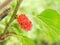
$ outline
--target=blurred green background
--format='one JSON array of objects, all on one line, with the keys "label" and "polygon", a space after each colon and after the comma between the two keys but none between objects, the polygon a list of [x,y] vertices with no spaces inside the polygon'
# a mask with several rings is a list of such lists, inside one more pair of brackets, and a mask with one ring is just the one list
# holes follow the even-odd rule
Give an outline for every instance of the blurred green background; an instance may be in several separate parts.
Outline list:
[{"label": "blurred green background", "polygon": [[[59,7],[60,3],[60,0],[23,0],[18,10],[17,15],[22,14],[20,13],[27,14],[25,15],[29,17],[28,18],[32,21],[33,25],[33,26],[31,30],[32,31],[27,32],[23,31],[20,27],[16,19],[11,23],[11,25],[8,30],[10,31],[14,31],[17,35],[14,35],[10,37],[10,38],[5,41],[1,43],[0,44],[3,45],[60,45],[60,5]],[[14,9],[17,2],[17,0],[14,0],[11,4],[6,7],[6,8],[10,7],[12,9],[11,13],[7,16],[1,21],[0,22],[0,31],[1,33],[0,34],[3,32],[6,24],[9,20]],[[1,3],[4,1],[0,0]]]}]

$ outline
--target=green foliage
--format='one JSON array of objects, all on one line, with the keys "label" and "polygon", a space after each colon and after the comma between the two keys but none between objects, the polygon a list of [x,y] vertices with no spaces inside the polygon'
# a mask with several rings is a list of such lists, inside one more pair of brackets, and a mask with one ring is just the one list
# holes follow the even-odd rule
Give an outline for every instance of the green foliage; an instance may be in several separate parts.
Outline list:
[{"label": "green foliage", "polygon": [[[60,15],[56,11],[52,9],[47,9],[43,11],[42,13],[37,16],[39,18],[39,22],[42,22],[43,25],[41,25],[42,26],[42,29],[44,34],[43,37],[46,38],[44,39],[45,41],[53,43],[52,42],[55,42],[60,40],[60,24],[59,23],[60,23]],[[42,34],[41,34],[42,35]],[[42,38],[43,39],[43,38]],[[46,40],[45,39],[46,39]]]},{"label": "green foliage", "polygon": [[7,38],[9,39],[5,41],[3,45],[35,45],[33,40],[30,39],[26,37],[17,35],[12,35],[14,36],[10,36],[10,38]]}]

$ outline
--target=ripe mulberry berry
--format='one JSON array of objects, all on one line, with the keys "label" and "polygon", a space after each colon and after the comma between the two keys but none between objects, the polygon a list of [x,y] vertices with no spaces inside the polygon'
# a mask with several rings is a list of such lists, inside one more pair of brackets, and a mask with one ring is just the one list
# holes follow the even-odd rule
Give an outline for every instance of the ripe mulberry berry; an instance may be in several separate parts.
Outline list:
[{"label": "ripe mulberry berry", "polygon": [[19,15],[17,20],[21,28],[26,31],[30,31],[32,27],[32,23],[25,14],[20,14],[22,15]]}]

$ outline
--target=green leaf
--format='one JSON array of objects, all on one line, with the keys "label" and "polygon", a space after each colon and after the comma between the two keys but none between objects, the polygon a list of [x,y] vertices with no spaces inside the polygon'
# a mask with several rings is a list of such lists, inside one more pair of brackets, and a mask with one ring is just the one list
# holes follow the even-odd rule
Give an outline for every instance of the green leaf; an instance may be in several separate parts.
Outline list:
[{"label": "green leaf", "polygon": [[37,16],[39,20],[40,23],[41,21],[41,26],[42,28],[40,29],[44,31],[41,33],[44,33],[40,35],[44,35],[41,37],[44,37],[44,39],[46,39],[49,43],[48,39],[49,40],[51,41],[49,42],[56,41],[60,40],[59,36],[60,38],[60,16],[55,10],[51,9],[47,9],[45,10],[40,14]]}]

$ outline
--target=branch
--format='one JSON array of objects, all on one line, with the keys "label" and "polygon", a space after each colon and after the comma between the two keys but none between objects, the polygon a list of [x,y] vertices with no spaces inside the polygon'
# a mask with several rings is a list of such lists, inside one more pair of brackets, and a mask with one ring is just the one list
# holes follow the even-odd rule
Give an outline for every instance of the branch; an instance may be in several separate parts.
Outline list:
[{"label": "branch", "polygon": [[10,13],[11,9],[9,8],[7,9],[5,9],[0,15],[0,21]]},{"label": "branch", "polygon": [[13,1],[11,0],[6,0],[3,2],[4,3],[0,5],[0,10],[7,6],[9,4],[11,4],[9,3]]},{"label": "branch", "polygon": [[4,31],[2,35],[1,33],[0,39],[1,41],[1,37],[4,37],[4,33],[5,35],[8,31],[8,28],[14,19],[15,19],[16,15],[17,12],[20,5],[22,1],[23,0],[17,0],[17,3],[13,13],[8,23],[7,23]]},{"label": "branch", "polygon": [[15,19],[16,15],[17,12],[20,5],[22,1],[23,0],[17,0],[17,3],[13,13],[11,17],[9,22],[7,24],[5,28],[4,33],[6,33],[8,28],[13,20]]}]

